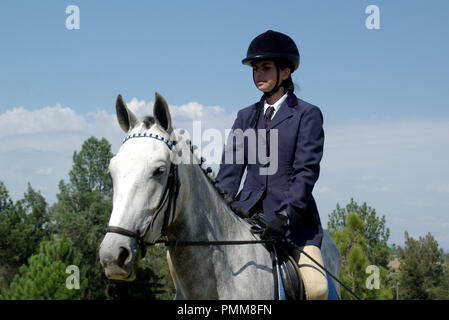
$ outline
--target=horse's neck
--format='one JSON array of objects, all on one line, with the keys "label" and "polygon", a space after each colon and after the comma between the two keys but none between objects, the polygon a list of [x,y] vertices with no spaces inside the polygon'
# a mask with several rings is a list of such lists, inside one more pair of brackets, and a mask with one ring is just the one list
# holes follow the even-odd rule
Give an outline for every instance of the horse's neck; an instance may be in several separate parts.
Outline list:
[{"label": "horse's neck", "polygon": [[235,240],[235,236],[251,236],[248,226],[243,223],[230,209],[209,181],[198,165],[180,165],[180,177],[181,185],[177,205],[176,221],[174,221],[173,232],[170,233],[169,237],[176,240]]},{"label": "horse's neck", "polygon": [[[237,297],[248,298],[270,299],[272,282],[271,261],[268,252],[260,245],[231,245],[227,246],[203,246],[171,247],[169,251],[176,279],[176,284],[178,297],[188,299],[228,299]],[[248,224],[243,222],[232,212],[212,185],[198,167],[190,167],[186,166],[179,170],[181,182],[181,186],[175,219],[169,227],[167,235],[168,240],[205,241],[240,240],[254,240]],[[256,286],[253,279],[258,279]]]}]

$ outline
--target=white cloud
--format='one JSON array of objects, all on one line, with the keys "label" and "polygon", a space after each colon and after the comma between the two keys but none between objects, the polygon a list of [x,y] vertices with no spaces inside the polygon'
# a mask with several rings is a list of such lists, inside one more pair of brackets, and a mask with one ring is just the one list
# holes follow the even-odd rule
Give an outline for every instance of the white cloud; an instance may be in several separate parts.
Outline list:
[{"label": "white cloud", "polygon": [[323,194],[332,192],[332,191],[329,187],[323,186],[316,186],[314,190],[316,194],[317,193]]},{"label": "white cloud", "polygon": [[15,108],[11,110],[7,110],[5,113],[0,115],[0,136],[5,136],[13,134],[19,134],[36,133],[63,130],[63,131],[80,130],[86,125],[85,120],[82,116],[76,114],[71,108],[63,107],[59,104],[52,107],[48,106],[39,110],[29,111],[22,107]]},{"label": "white cloud", "polygon": [[[210,116],[224,114],[224,109],[219,106],[204,106],[196,102],[191,102],[179,106],[173,105],[169,105],[170,115],[171,113],[172,118],[182,118],[194,120],[199,120],[210,117]],[[143,100],[139,100],[136,98],[132,98],[130,102],[127,102],[127,106],[135,113],[138,118],[141,118],[147,115],[152,115],[153,111],[153,102],[147,102]]]},{"label": "white cloud", "polygon": [[148,103],[144,100],[139,100],[136,98],[132,98],[131,101],[127,102],[126,103],[130,110],[132,111],[140,118],[147,115],[152,115],[153,111],[153,103]]},{"label": "white cloud", "polygon": [[53,169],[51,168],[40,168],[35,171],[35,174],[40,175],[48,176],[52,174],[53,173]]},{"label": "white cloud", "polygon": [[449,184],[440,184],[436,185],[432,184],[433,185],[428,185],[427,188],[430,191],[440,193],[445,193],[449,194]]},{"label": "white cloud", "polygon": [[195,102],[190,103],[186,104],[179,106],[172,106],[170,107],[170,111],[173,116],[174,117],[179,116],[192,119],[197,119],[202,117],[203,115],[203,106]]}]

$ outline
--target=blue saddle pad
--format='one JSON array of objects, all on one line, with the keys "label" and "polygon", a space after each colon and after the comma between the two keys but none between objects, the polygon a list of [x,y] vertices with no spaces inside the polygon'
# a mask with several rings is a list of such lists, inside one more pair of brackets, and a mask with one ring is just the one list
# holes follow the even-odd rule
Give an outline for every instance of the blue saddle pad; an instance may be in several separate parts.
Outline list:
[{"label": "blue saddle pad", "polygon": [[328,273],[326,273],[328,281],[328,300],[340,300],[340,299],[334,285],[332,280]]}]

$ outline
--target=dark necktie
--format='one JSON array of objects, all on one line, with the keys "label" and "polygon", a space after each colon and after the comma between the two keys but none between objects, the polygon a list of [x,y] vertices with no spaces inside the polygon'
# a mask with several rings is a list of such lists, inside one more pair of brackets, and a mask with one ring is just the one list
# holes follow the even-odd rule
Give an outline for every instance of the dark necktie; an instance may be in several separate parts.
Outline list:
[{"label": "dark necktie", "polygon": [[269,106],[265,112],[264,119],[265,128],[267,128],[269,125],[271,121],[272,116],[275,109],[271,106]]}]

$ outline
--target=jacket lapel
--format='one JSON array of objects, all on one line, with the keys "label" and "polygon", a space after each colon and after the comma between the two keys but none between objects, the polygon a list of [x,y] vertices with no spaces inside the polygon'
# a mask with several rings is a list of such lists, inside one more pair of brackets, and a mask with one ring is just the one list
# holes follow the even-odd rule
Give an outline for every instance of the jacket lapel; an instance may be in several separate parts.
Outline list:
[{"label": "jacket lapel", "polygon": [[295,111],[294,112],[294,108],[297,104],[297,100],[296,96],[292,93],[290,93],[287,97],[287,98],[282,104],[276,113],[271,121],[270,125],[268,126],[267,130],[274,128],[287,119],[294,115]]}]

